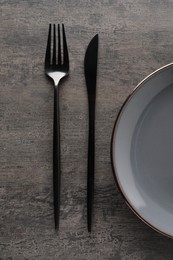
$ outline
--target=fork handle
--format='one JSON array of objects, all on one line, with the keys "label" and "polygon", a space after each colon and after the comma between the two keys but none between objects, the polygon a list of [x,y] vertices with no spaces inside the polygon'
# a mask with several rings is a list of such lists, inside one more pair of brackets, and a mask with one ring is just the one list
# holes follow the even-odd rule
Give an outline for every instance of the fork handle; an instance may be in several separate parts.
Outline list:
[{"label": "fork handle", "polygon": [[55,229],[57,229],[59,228],[59,224],[60,204],[60,197],[61,171],[60,152],[60,125],[59,106],[59,89],[58,87],[54,87],[54,112],[53,131],[53,186],[54,206],[54,215],[55,225]]}]

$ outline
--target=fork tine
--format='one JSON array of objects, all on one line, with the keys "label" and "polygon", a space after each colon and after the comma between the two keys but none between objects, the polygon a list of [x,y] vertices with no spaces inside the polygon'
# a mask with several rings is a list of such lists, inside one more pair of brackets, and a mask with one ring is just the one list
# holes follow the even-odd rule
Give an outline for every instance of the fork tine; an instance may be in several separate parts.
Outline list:
[{"label": "fork tine", "polygon": [[63,53],[64,57],[63,55],[63,61],[64,65],[69,66],[69,60],[68,51],[66,39],[65,31],[64,24],[62,24],[63,36],[63,51],[64,55]]},{"label": "fork tine", "polygon": [[56,28],[54,23],[54,34],[53,47],[53,56],[52,61],[53,65],[56,65]]},{"label": "fork tine", "polygon": [[62,60],[61,62],[61,41],[60,30],[60,26],[58,23],[58,64],[61,64]]},{"label": "fork tine", "polygon": [[48,65],[50,65],[51,51],[51,24],[49,24],[49,29],[48,36],[47,45],[45,59],[45,66]]}]

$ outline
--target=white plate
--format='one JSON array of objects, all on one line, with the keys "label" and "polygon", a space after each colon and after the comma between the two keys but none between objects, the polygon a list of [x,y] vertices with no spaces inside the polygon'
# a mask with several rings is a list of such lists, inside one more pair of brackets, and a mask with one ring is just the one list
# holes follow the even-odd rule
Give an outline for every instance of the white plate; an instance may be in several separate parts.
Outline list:
[{"label": "white plate", "polygon": [[130,96],[126,100],[117,118],[113,132],[112,139],[112,161],[115,178],[120,189],[127,203],[130,207],[143,221],[156,230],[168,236],[173,237],[173,63],[161,68],[150,75],[139,84]]}]

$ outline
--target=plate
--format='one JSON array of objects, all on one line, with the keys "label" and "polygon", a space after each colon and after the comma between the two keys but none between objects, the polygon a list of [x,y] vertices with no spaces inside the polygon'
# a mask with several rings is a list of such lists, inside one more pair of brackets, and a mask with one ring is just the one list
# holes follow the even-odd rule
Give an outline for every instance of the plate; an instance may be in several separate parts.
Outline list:
[{"label": "plate", "polygon": [[111,148],[112,163],[115,179],[122,194],[129,206],[139,218],[151,227],[165,235],[173,238],[173,62],[163,67],[151,74],[140,83],[124,103],[119,113],[113,130]]}]

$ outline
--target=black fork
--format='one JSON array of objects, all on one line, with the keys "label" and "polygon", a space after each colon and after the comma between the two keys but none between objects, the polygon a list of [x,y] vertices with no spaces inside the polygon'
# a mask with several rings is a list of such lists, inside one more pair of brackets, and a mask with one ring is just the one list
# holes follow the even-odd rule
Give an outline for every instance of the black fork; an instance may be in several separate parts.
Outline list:
[{"label": "black fork", "polygon": [[[59,84],[62,78],[68,76],[69,72],[69,60],[68,51],[65,32],[64,26],[62,23],[62,44],[61,41],[60,25],[58,23],[58,28],[54,23],[53,27],[50,23],[49,28],[47,46],[45,58],[45,74],[53,80],[54,86],[54,111],[53,134],[53,183],[54,205],[54,210],[55,228],[58,229],[59,227],[60,200],[61,176],[61,171],[60,140],[60,126],[59,103]],[[53,38],[52,35],[52,29],[53,31]],[[58,44],[56,43],[58,39]]]}]

